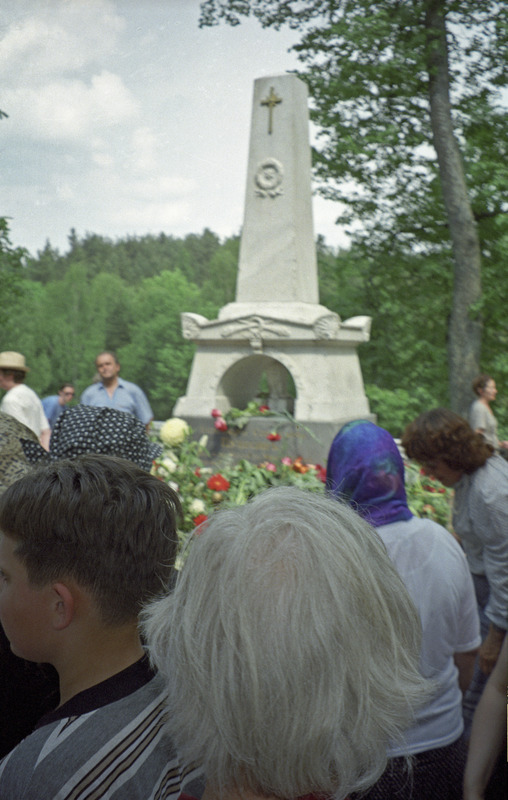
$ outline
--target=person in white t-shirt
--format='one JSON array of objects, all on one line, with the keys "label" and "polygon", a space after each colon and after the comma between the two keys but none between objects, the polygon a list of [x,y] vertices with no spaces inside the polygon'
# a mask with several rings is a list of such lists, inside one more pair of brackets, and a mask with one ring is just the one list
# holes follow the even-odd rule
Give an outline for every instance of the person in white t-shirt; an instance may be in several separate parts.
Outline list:
[{"label": "person in white t-shirt", "polygon": [[12,351],[5,351],[0,353],[0,388],[7,391],[0,404],[0,410],[10,415],[31,429],[38,437],[42,446],[47,450],[49,450],[50,426],[44,411],[41,400],[33,390],[24,384],[25,377],[29,370],[26,365],[25,358],[22,354]]},{"label": "person in white t-shirt", "polygon": [[470,407],[469,414],[469,422],[474,431],[481,434],[489,444],[493,446],[496,451],[502,450],[508,450],[508,441],[504,440],[500,441],[497,434],[497,421],[489,404],[494,401],[497,395],[497,390],[495,381],[488,374],[481,374],[475,378],[472,384],[472,388],[477,397]]},{"label": "person in white t-shirt", "polygon": [[[405,734],[402,741],[392,743],[388,754],[393,758],[384,774],[365,796],[369,800],[421,800],[438,797],[442,800],[461,800],[462,778],[468,749],[463,735],[462,696],[472,677],[476,655],[481,642],[478,613],[473,583],[464,553],[454,537],[444,528],[431,520],[414,517],[408,506],[404,483],[404,465],[395,441],[387,431],[368,421],[358,420],[345,425],[332,442],[327,465],[327,488],[336,497],[347,502],[375,527],[418,610],[422,626],[421,674],[435,682],[435,690],[429,702],[417,712],[415,723]],[[413,757],[413,772],[408,775],[406,757]]]}]

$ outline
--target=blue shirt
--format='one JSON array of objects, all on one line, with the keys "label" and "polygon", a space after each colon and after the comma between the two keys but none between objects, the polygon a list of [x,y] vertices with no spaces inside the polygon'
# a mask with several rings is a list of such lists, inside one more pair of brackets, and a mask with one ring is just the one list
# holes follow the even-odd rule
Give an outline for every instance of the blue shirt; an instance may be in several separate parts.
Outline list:
[{"label": "blue shirt", "polygon": [[53,396],[48,396],[42,399],[42,404],[51,429],[53,429],[54,425],[66,406],[59,403],[59,395],[51,395]]},{"label": "blue shirt", "polygon": [[141,420],[146,426],[153,417],[153,413],[145,394],[137,385],[128,381],[118,378],[118,384],[113,393],[111,398],[103,384],[99,382],[88,387],[83,393],[81,397],[81,404],[99,407],[108,407],[129,413]]}]

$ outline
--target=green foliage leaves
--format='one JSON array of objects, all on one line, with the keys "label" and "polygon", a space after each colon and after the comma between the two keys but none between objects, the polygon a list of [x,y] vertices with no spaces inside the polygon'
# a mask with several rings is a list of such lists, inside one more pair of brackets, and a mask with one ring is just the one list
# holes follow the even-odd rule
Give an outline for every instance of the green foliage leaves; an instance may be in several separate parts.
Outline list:
[{"label": "green foliage leaves", "polygon": [[77,397],[94,378],[94,357],[105,349],[117,352],[124,377],[139,384],[149,396],[156,418],[167,418],[176,400],[185,390],[193,354],[193,345],[182,338],[179,313],[189,310],[214,319],[219,308],[234,299],[238,251],[238,236],[222,244],[216,235],[207,230],[178,240],[164,235],[125,239],[115,243],[93,233],[80,238],[71,230],[68,252],[62,255],[48,244],[23,270],[24,251],[9,248],[6,226],[0,256],[0,288],[5,287],[5,298],[11,293],[10,302],[5,304],[5,319],[0,331],[0,350],[16,350],[24,353],[31,368],[29,384],[41,395],[53,393],[61,382],[71,381],[77,386]]},{"label": "green foliage leaves", "polygon": [[0,295],[1,299],[0,308],[0,328],[4,325],[8,317],[9,311],[9,307],[19,299],[22,289],[22,284],[25,258],[27,253],[23,248],[16,248],[12,247],[10,239],[8,221],[4,218],[0,216]]}]

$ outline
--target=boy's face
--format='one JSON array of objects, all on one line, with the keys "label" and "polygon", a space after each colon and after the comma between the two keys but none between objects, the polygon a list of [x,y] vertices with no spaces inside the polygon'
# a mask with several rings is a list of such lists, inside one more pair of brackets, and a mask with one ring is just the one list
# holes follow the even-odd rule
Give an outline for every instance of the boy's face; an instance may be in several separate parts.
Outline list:
[{"label": "boy's face", "polygon": [[28,660],[44,662],[49,660],[47,648],[48,643],[50,601],[52,593],[51,585],[41,589],[30,586],[25,566],[14,553],[17,541],[0,532],[0,621],[9,640],[12,652],[16,655]]}]

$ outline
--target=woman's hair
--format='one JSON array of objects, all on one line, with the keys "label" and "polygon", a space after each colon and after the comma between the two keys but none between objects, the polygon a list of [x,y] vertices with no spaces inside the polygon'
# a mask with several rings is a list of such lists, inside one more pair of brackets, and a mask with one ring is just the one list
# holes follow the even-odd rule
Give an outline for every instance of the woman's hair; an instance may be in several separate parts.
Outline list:
[{"label": "woman's hair", "polygon": [[428,698],[428,686],[418,672],[420,625],[416,610],[374,529],[341,501],[293,488],[281,487],[263,492],[244,506],[218,512],[194,534],[188,557],[172,594],[151,604],[142,615],[142,627],[153,661],[167,681],[169,731],[185,763],[200,763],[211,784],[220,791],[237,786],[282,797],[296,797],[316,792],[339,798],[372,785],[385,768],[387,740],[396,740],[411,722],[415,707]]},{"label": "woman's hair", "polygon": [[407,426],[403,434],[402,443],[408,457],[422,463],[440,459],[452,469],[470,474],[483,465],[494,452],[493,448],[480,434],[475,433],[467,421],[457,414],[445,408],[436,408],[423,413]]},{"label": "woman's hair", "polygon": [[480,391],[484,389],[489,381],[493,380],[491,376],[486,374],[480,374],[473,380],[472,385],[473,392],[480,397]]}]

